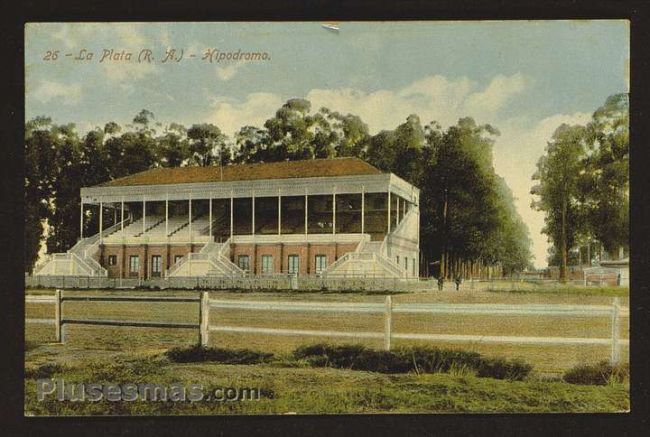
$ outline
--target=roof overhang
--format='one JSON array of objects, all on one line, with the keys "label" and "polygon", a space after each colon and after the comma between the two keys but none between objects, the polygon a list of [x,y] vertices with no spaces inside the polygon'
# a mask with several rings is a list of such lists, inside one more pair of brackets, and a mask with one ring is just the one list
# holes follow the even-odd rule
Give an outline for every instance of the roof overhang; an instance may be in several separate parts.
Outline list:
[{"label": "roof overhang", "polygon": [[385,193],[389,191],[415,204],[419,204],[419,189],[391,173],[369,175],[278,179],[269,179],[242,181],[149,185],[141,185],[106,187],[98,186],[81,188],[81,201],[86,204],[129,202],[150,201],[215,199],[261,197],[319,195],[373,193]]}]

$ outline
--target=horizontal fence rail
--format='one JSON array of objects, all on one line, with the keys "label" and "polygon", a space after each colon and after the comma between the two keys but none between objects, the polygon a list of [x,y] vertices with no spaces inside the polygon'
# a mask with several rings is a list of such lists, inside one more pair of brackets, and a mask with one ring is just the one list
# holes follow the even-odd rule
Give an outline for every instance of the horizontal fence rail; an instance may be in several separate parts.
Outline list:
[{"label": "horizontal fence rail", "polygon": [[[26,296],[26,303],[55,304],[55,319],[26,319],[26,323],[55,324],[57,331],[57,341],[64,342],[63,327],[69,324],[105,326],[198,329],[199,344],[205,346],[209,344],[209,333],[235,333],[264,335],[383,339],[385,349],[390,351],[393,340],[412,340],[498,344],[579,345],[611,345],[611,361],[615,363],[620,360],[620,346],[629,345],[629,340],[620,338],[619,327],[620,317],[629,317],[629,309],[619,307],[618,298],[614,298],[611,306],[603,305],[530,304],[522,305],[496,304],[401,303],[393,304],[391,296],[387,296],[384,302],[325,302],[265,301],[210,299],[207,292],[201,292],[200,297],[122,296],[62,296],[61,290],[57,290],[54,298],[47,296]],[[393,313],[419,314],[423,313],[438,314],[509,316],[515,315],[526,316],[589,317],[611,317],[611,338],[525,336],[507,336],[404,333],[393,332]],[[384,332],[372,332],[271,328],[244,326],[209,325],[210,308],[230,310],[289,312],[319,312],[341,314],[379,314],[384,316]],[[199,303],[198,322],[194,323],[63,318],[61,314],[62,304],[67,301],[88,302],[150,302]]]},{"label": "horizontal fence rail", "polygon": [[[57,342],[65,343],[65,325],[72,325],[132,327],[157,328],[188,329],[201,328],[201,322],[204,318],[203,311],[206,307],[204,301],[207,301],[207,293],[203,293],[201,297],[172,297],[150,296],[63,296],[62,290],[56,289],[54,298],[47,296],[26,296],[25,303],[50,304],[55,304],[55,319],[26,319],[25,323],[40,324],[54,324],[56,329],[55,336]],[[62,317],[63,302],[135,302],[158,303],[199,303],[198,322],[192,323],[157,321],[123,320],[66,318]],[[202,333],[199,333],[199,341],[202,345]]]},{"label": "horizontal fence rail", "polygon": [[195,329],[199,327],[199,323],[189,323],[167,322],[143,321],[115,320],[109,320],[101,319],[103,320],[80,319],[64,319],[60,321],[63,324],[99,325],[104,326],[118,326],[141,327],[164,328],[186,328]]},{"label": "horizontal fence rail", "polygon": [[114,302],[135,302],[139,301],[144,302],[199,302],[201,298],[185,297],[170,297],[128,296],[66,296],[61,298],[61,301],[91,301]]}]

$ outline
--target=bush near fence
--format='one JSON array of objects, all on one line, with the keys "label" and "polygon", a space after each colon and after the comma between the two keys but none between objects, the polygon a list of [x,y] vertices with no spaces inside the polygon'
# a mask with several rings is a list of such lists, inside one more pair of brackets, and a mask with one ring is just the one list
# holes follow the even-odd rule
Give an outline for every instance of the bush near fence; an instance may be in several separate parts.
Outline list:
[{"label": "bush near fence", "polygon": [[591,385],[606,385],[612,383],[623,383],[629,381],[629,363],[624,363],[613,365],[605,360],[594,365],[585,364],[577,366],[565,372],[563,376],[563,380],[568,383],[574,384]]}]

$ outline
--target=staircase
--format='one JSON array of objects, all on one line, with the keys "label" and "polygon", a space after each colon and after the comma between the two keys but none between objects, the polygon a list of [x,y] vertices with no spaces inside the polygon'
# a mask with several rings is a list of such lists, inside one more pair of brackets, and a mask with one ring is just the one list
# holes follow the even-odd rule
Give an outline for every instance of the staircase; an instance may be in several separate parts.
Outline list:
[{"label": "staircase", "polygon": [[334,263],[329,266],[325,273],[327,276],[374,277],[397,278],[405,278],[407,274],[406,270],[385,256],[385,246],[386,238],[382,241],[369,241],[366,236],[366,239],[362,240],[357,248],[354,252],[348,252]]},{"label": "staircase", "polygon": [[220,243],[212,242],[208,243],[197,253],[190,253],[183,257],[171,268],[167,271],[167,277],[194,277],[198,276],[217,277],[241,277],[245,276],[245,272],[229,260],[230,241],[224,243]]},{"label": "staircase", "polygon": [[[108,275],[107,270],[98,263],[95,258],[99,249],[99,239],[100,235],[99,233],[90,237],[81,239],[66,253],[58,253],[47,255],[43,261],[34,269],[34,276],[86,276],[105,277]],[[105,238],[112,234],[121,228],[122,223],[118,223],[102,231],[102,237]],[[132,219],[129,217],[123,221],[125,225]]]}]

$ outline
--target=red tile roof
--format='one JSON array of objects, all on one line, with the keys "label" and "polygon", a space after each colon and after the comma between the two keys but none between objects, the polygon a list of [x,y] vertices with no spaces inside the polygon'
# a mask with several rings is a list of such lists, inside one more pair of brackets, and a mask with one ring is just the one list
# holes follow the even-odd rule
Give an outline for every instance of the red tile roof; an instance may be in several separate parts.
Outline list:
[{"label": "red tile roof", "polygon": [[252,164],[229,165],[223,167],[223,177],[219,166],[194,167],[156,168],[113,180],[99,185],[106,187],[171,184],[221,182],[253,180],[345,176],[381,174],[380,170],[358,158],[346,157],[345,158],[319,159]]}]

